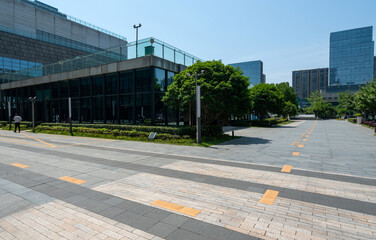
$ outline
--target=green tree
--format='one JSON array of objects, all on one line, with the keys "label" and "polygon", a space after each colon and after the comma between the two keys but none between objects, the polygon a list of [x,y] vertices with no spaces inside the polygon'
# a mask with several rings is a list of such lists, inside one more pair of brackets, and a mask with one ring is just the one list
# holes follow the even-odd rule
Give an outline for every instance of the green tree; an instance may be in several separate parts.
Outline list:
[{"label": "green tree", "polygon": [[224,65],[221,61],[214,61],[200,62],[200,61],[189,67],[175,76],[174,81],[168,88],[167,92],[163,99],[166,104],[171,107],[182,110],[188,110],[190,105],[194,111],[196,106],[196,101],[195,78],[187,76],[188,72],[193,77],[196,72],[201,73],[204,69],[204,73],[198,77],[198,83],[201,87],[201,102],[202,112],[201,116],[203,125],[217,124],[227,119],[232,115],[243,115],[248,113],[251,106],[251,102],[248,89],[249,83],[248,78],[244,76],[240,70],[233,67]]},{"label": "green tree", "polygon": [[282,92],[278,90],[274,84],[268,84],[262,83],[255,86],[250,90],[253,109],[256,113],[259,118],[263,119],[268,112],[279,114],[281,114],[283,110],[283,96]]},{"label": "green tree", "polygon": [[319,90],[315,92],[312,92],[311,97],[307,99],[310,104],[311,105],[307,108],[307,112],[312,112],[314,113],[316,118],[320,117],[321,118],[328,118],[335,117],[336,113],[336,111],[333,106],[329,103],[324,101],[322,95]]},{"label": "green tree", "polygon": [[363,87],[361,87],[356,97],[357,109],[357,110],[362,111],[367,111],[374,118],[376,114],[376,80],[371,81],[373,82],[368,83]]},{"label": "green tree", "polygon": [[287,102],[285,102],[284,105],[283,109],[283,113],[282,113],[284,117],[290,116],[294,116],[298,115],[298,109],[296,105],[296,104],[293,103],[289,101]]},{"label": "green tree", "polygon": [[344,93],[339,93],[339,99],[338,97],[340,107],[337,109],[339,110],[338,114],[345,113],[351,115],[351,111],[352,112],[356,110],[356,97],[354,93],[349,93],[351,92],[347,91]]},{"label": "green tree", "polygon": [[285,103],[290,102],[298,106],[297,94],[295,93],[293,88],[289,86],[289,83],[287,82],[281,82],[283,83],[276,84],[277,89],[281,91],[283,95],[284,101],[287,102]]},{"label": "green tree", "polygon": [[281,82],[283,83],[276,84],[277,89],[283,94],[283,106],[281,114],[285,117],[290,116],[294,116],[298,114],[297,111],[298,102],[297,99],[297,95],[294,91],[292,87],[290,87],[288,82]]}]

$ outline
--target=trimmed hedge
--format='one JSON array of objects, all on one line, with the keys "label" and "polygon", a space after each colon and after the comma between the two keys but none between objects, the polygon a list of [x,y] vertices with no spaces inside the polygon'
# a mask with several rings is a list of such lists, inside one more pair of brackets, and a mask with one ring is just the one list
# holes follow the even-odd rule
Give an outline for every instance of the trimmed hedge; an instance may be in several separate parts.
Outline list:
[{"label": "trimmed hedge", "polygon": [[[100,131],[108,130],[109,132],[114,130],[126,132],[140,132],[147,133],[148,136],[150,132],[157,132],[157,135],[166,134],[170,135],[185,136],[195,137],[196,133],[196,126],[154,126],[132,125],[121,125],[99,124],[73,124],[73,127],[77,129],[77,128],[86,129],[82,131],[91,131],[89,129],[103,129]],[[222,126],[206,126],[202,128],[202,136],[209,137],[214,137],[221,136],[223,133]],[[37,127],[63,127],[69,129],[69,124],[65,123],[42,123]],[[100,133],[103,134],[108,134],[106,133]]]},{"label": "trimmed hedge", "polygon": [[[80,133],[92,135],[111,135],[116,137],[119,136],[138,138],[146,138],[148,137],[150,133],[148,132],[134,131],[136,130],[128,131],[120,130],[116,129],[96,128],[95,128],[72,127],[72,130],[73,134],[76,133]],[[70,128],[65,126],[45,126],[39,125],[41,126],[36,127],[36,131],[39,132],[51,132],[66,133],[66,134],[70,132]],[[156,135],[155,139],[160,139],[164,140],[171,139],[191,139],[191,137],[187,135],[180,136],[178,135],[174,135],[161,133]]]},{"label": "trimmed hedge", "polygon": [[376,129],[376,122],[370,121],[364,121],[361,123],[367,125],[371,127],[375,127]]},{"label": "trimmed hedge", "polygon": [[245,126],[250,127],[248,126],[266,127],[270,127],[278,125],[278,123],[286,122],[288,120],[285,118],[267,118],[269,119],[259,120],[234,120],[230,121],[230,124],[233,126]]},{"label": "trimmed hedge", "polygon": [[357,118],[348,118],[348,122],[355,123],[357,123]]}]

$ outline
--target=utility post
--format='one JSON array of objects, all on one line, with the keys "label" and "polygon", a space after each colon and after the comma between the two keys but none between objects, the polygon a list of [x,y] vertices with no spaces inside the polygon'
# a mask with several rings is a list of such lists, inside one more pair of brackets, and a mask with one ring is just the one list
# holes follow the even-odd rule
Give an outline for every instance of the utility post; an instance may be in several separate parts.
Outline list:
[{"label": "utility post", "polygon": [[8,101],[8,109],[9,123],[9,130],[11,130],[11,121],[12,123],[11,114],[11,102]]},{"label": "utility post", "polygon": [[138,27],[139,29],[142,25],[139,23],[139,25],[135,26],[137,25],[132,26],[136,29],[136,58],[138,58]]},{"label": "utility post", "polygon": [[[196,70],[195,74],[195,78],[196,94],[196,142],[200,145],[202,141],[201,137],[202,133],[201,124],[201,100],[200,85],[199,85],[197,80],[200,75],[204,74],[204,70],[201,70],[199,74]],[[188,77],[192,77],[192,75],[188,73],[187,75]]]},{"label": "utility post", "polygon": [[31,100],[32,106],[32,125],[33,133],[35,133],[35,114],[34,107],[36,99],[36,95],[35,97],[29,97],[30,102]]},{"label": "utility post", "polygon": [[68,100],[69,117],[70,129],[70,134],[73,135],[72,128],[72,117],[71,102],[71,97],[69,97]]}]

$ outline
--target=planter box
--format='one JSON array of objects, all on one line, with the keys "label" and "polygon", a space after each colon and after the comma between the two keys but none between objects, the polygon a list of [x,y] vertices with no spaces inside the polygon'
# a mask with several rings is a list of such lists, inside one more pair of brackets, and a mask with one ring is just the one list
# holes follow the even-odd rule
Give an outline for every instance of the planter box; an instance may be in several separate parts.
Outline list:
[{"label": "planter box", "polygon": [[361,124],[363,119],[363,117],[357,117],[357,124]]}]

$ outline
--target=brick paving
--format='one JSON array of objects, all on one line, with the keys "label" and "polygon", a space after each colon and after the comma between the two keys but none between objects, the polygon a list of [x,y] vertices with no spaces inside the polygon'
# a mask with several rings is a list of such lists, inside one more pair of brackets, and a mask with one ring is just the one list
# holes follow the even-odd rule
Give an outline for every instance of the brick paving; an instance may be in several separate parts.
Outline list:
[{"label": "brick paving", "polygon": [[[236,134],[244,137],[239,139],[208,148],[167,145],[24,133],[28,136],[0,130],[0,239],[174,239],[178,240],[191,239],[319,239],[376,239],[376,151],[375,147],[376,139],[370,130],[344,121],[298,121],[280,128],[252,128],[236,130]],[[151,205],[157,199],[200,212],[195,216],[186,215],[182,212]],[[272,205],[259,202],[268,188],[279,192]],[[292,165],[292,170],[288,173],[279,172],[284,165]],[[300,152],[296,157],[292,152]]]}]

